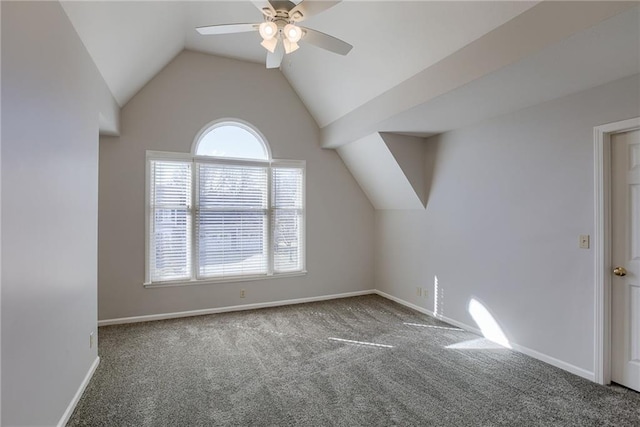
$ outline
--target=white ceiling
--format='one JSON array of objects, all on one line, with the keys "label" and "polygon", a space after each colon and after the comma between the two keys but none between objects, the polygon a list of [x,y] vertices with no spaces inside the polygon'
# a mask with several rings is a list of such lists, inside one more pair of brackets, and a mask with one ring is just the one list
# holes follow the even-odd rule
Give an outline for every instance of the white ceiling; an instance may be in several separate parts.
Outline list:
[{"label": "white ceiling", "polygon": [[321,127],[325,126],[442,59],[533,6],[538,2],[396,2],[365,2],[358,1],[343,3],[308,21],[308,26],[336,36],[355,46],[346,58],[311,47],[295,52],[282,68],[284,74]]},{"label": "white ceiling", "polygon": [[130,99],[174,57],[183,50],[185,37],[183,12],[184,6],[176,2],[84,1],[61,2],[63,7],[118,103],[121,107]]},{"label": "white ceiling", "polygon": [[[304,25],[341,38],[355,46],[345,58],[308,45],[285,58],[282,71],[321,127],[336,120],[530,8],[538,2],[465,2],[345,1],[331,9],[306,21]],[[262,16],[252,3],[243,1],[178,2],[156,1],[70,1],[61,3],[119,104],[124,105],[183,48],[256,62],[264,62],[265,52],[260,46],[258,33],[249,33],[218,36],[201,36],[194,31],[195,26],[229,23],[259,22]]]},{"label": "white ceiling", "polygon": [[545,1],[526,11],[513,19],[321,129],[321,145],[326,148],[335,148],[379,131],[402,133],[427,134],[443,132],[479,120],[506,113],[525,106],[608,82],[638,72],[638,53],[640,49],[638,10],[638,2],[588,2]]},{"label": "white ceiling", "polygon": [[640,7],[634,7],[519,61],[436,98],[379,123],[377,127],[379,131],[396,132],[425,136],[437,134],[469,125],[503,114],[591,88],[632,75],[640,73]]}]

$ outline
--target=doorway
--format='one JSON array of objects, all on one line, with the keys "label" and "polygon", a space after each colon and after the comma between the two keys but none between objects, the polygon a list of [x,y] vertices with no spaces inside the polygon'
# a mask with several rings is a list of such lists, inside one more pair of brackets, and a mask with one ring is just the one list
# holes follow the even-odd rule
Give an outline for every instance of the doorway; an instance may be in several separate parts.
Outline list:
[{"label": "doorway", "polygon": [[640,131],[640,118],[595,127],[595,159],[596,228],[594,237],[596,265],[595,324],[595,363],[594,370],[596,382],[603,384],[615,382],[636,390],[640,390]]}]

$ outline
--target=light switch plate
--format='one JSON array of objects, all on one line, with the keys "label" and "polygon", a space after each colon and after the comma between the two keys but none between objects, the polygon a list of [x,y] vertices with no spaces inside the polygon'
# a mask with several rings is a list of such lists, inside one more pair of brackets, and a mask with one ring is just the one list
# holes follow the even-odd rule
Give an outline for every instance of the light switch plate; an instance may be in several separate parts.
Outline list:
[{"label": "light switch plate", "polygon": [[590,236],[588,235],[580,235],[579,240],[579,247],[583,249],[589,249],[590,245]]}]

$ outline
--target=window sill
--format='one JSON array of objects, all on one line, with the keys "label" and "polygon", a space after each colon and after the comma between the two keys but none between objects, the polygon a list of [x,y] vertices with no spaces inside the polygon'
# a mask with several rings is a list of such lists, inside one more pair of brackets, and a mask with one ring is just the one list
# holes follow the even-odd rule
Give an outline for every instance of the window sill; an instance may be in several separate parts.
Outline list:
[{"label": "window sill", "polygon": [[299,271],[287,273],[281,273],[270,275],[248,276],[214,279],[188,280],[184,280],[161,282],[153,282],[143,283],[143,288],[153,288],[176,287],[186,286],[203,285],[238,282],[255,281],[276,279],[283,278],[305,276],[307,273],[306,269],[302,271]]}]

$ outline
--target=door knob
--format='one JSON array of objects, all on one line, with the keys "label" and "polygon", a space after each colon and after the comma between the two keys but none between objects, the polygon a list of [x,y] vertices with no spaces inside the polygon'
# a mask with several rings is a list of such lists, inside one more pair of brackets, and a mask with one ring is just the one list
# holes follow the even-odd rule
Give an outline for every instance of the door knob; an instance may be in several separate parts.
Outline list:
[{"label": "door knob", "polygon": [[618,266],[614,268],[613,273],[618,276],[626,276],[627,272],[625,268],[620,266]]}]

